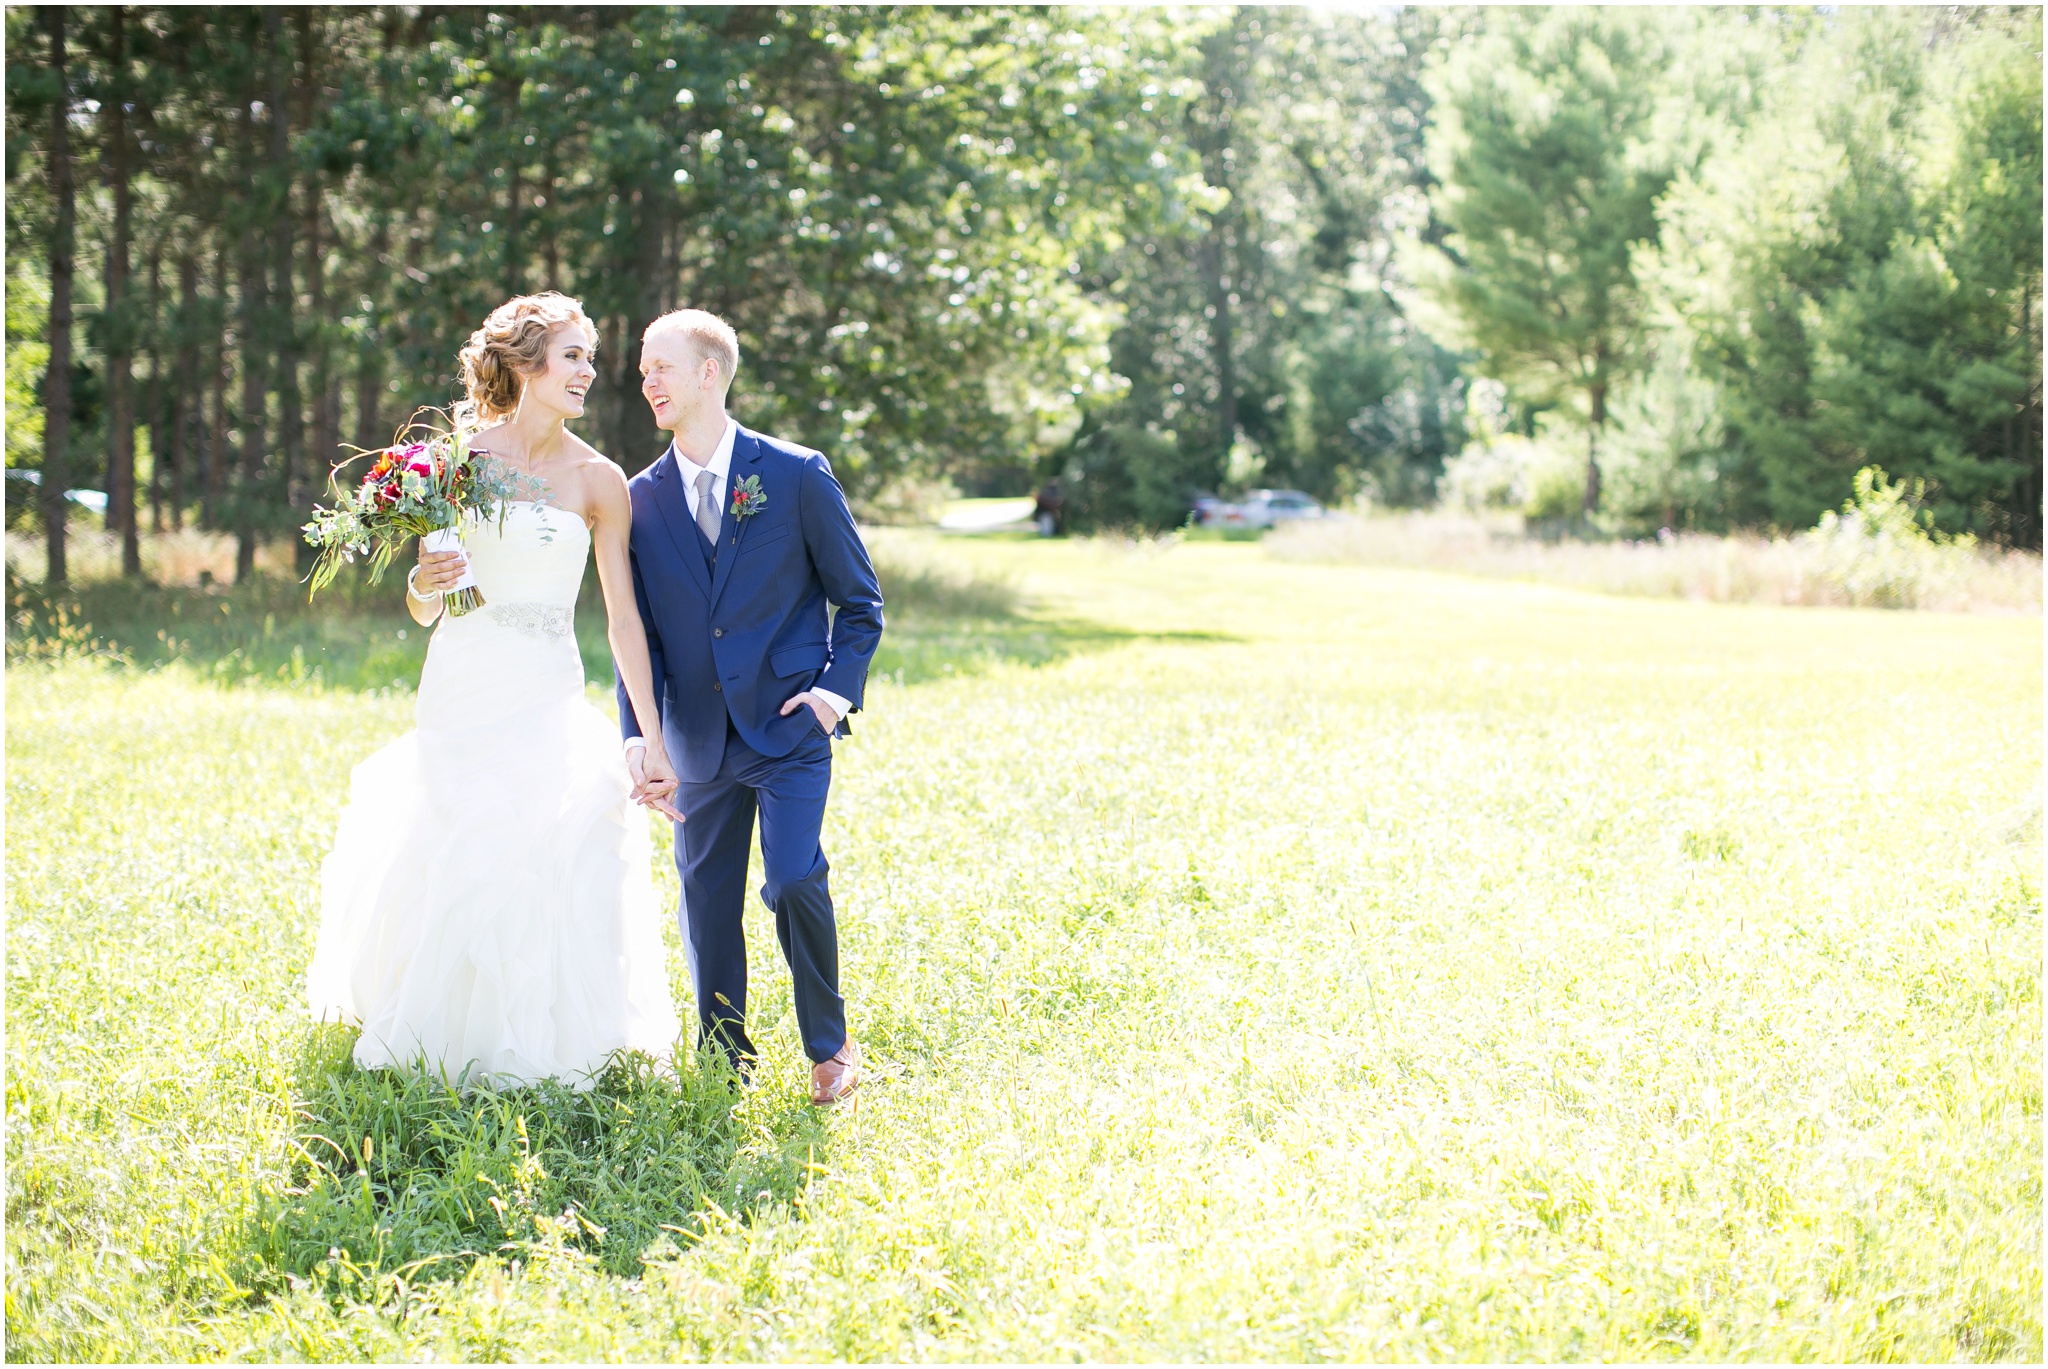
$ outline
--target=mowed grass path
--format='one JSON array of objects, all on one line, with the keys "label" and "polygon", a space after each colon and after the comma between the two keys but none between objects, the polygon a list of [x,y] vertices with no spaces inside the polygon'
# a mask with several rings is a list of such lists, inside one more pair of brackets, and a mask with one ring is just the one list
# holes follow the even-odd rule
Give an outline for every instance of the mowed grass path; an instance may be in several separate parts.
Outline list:
[{"label": "mowed grass path", "polygon": [[318,910],[315,880],[348,764],[409,724],[410,701],[67,663],[8,672],[7,1331],[9,1358],[1367,1358],[2037,1359],[2041,1358],[2040,625],[2032,619],[1684,605],[1401,572],[1274,563],[1249,544],[1143,548],[957,540],[929,552],[1015,578],[1068,645],[1021,665],[987,653],[875,686],[840,758],[827,834],[853,1017],[877,1068],[858,1110],[814,1122],[795,1101],[804,1077],[767,917],[751,909],[767,1070],[697,1163],[729,1166],[692,1193],[646,1195],[653,1247],[622,1251],[565,1222],[444,1270],[393,1272],[362,1247],[294,1272],[252,1232],[294,1197],[309,1035],[298,997]]}]

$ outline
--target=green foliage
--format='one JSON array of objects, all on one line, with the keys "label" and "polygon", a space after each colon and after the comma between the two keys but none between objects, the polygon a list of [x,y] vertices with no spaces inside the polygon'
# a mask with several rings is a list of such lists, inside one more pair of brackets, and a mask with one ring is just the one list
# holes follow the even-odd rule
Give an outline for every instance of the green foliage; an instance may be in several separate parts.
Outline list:
[{"label": "green foliage", "polygon": [[1868,467],[1855,473],[1853,494],[1839,512],[1829,510],[1803,540],[1821,549],[1827,560],[1826,574],[1845,589],[1852,603],[1889,607],[1915,607],[1929,589],[1929,561],[1957,559],[1942,553],[1958,552],[1965,561],[1976,542],[1968,532],[1955,540],[1929,530],[1934,516],[1925,508],[1926,482],[1922,480],[1888,482],[1883,469]]},{"label": "green foliage", "polygon": [[1220,484],[1213,454],[1197,447],[1194,451],[1159,429],[1090,419],[1066,452],[1061,470],[1080,507],[1074,518],[1079,527],[1174,528],[1189,519],[1191,491]]},{"label": "green foliage", "polygon": [[[743,420],[824,449],[854,497],[878,507],[919,484],[997,496],[1061,477],[1077,528],[1179,526],[1197,492],[1294,485],[1327,500],[1422,505],[1468,440],[1469,382],[1503,380],[1524,438],[1544,413],[1582,426],[1582,529],[1809,527],[1870,463],[1924,480],[1938,525],[2023,547],[2040,543],[2040,15],[2034,10],[1434,10],[613,7],[573,10],[373,6],[273,10],[71,6],[65,90],[30,10],[8,14],[9,463],[36,466],[52,195],[47,144],[55,102],[67,101],[79,198],[73,485],[102,483],[115,397],[132,371],[139,477],[153,516],[239,533],[238,574],[253,573],[255,542],[297,534],[338,444],[381,445],[406,413],[453,397],[455,345],[511,292],[556,287],[585,299],[603,335],[585,436],[635,470],[663,445],[636,393],[637,336],[648,319],[681,302],[717,309],[745,339],[734,407]],[[105,286],[117,201],[129,203],[134,271],[118,299]]]},{"label": "green foliage", "polygon": [[[381,446],[403,414],[452,399],[455,348],[488,310],[515,291],[552,287],[580,296],[600,324],[602,382],[593,395],[589,437],[633,470],[661,449],[636,387],[637,336],[650,318],[686,299],[724,313],[746,341],[734,407],[746,421],[822,448],[855,494],[981,462],[1019,471],[1073,427],[1081,397],[1104,385],[1104,315],[1077,284],[1079,256],[1176,195],[1186,169],[1148,134],[1173,121],[1180,93],[1158,89],[1173,49],[1168,19],[995,10],[709,10],[646,6],[570,12],[312,8],[288,16],[130,7],[127,59],[108,57],[106,11],[78,9],[72,96],[78,100],[84,232],[105,232],[109,211],[90,171],[115,145],[105,114],[117,86],[136,109],[130,159],[138,252],[168,279],[89,314],[91,347],[130,337],[147,361],[147,421],[196,439],[154,494],[260,538],[297,530],[341,438]],[[43,131],[54,90],[36,31],[12,15],[9,236],[32,278],[43,258]]]},{"label": "green foliage", "polygon": [[[7,1347],[10,1360],[1665,1360],[2040,1360],[2040,843],[2032,737],[2042,704],[2039,618],[1799,611],[1615,599],[1400,571],[1280,564],[1252,545],[949,540],[902,536],[902,555],[957,583],[1009,581],[1106,636],[1096,650],[871,688],[854,739],[836,754],[829,849],[852,1012],[876,1067],[858,1110],[812,1119],[780,958],[766,919],[751,922],[762,1077],[737,1103],[688,1059],[672,1080],[620,1074],[590,1095],[463,1095],[354,1072],[305,1020],[301,991],[337,800],[328,778],[410,724],[411,700],[309,686],[209,686],[202,661],[146,670],[82,658],[9,665]],[[453,1257],[406,1270],[398,1247]]]},{"label": "green foliage", "polygon": [[1689,337],[1678,329],[1657,334],[1655,354],[1638,377],[1622,389],[1612,409],[1602,463],[1602,509],[1607,523],[1619,532],[1636,534],[1713,525],[1727,441],[1722,391],[1695,360]]},{"label": "green foliage", "polygon": [[1201,169],[1197,186],[1150,218],[1134,219],[1083,264],[1082,280],[1118,311],[1108,364],[1124,387],[1098,395],[1069,445],[1044,467],[1064,480],[1077,526],[1169,528],[1186,521],[1193,493],[1261,484],[1293,486],[1332,500],[1363,492],[1393,504],[1426,501],[1445,456],[1462,445],[1463,380],[1453,358],[1412,327],[1384,289],[1391,237],[1413,214],[1424,177],[1420,141],[1431,108],[1418,73],[1452,27],[1436,12],[1410,10],[1365,16],[1248,8],[1211,27],[1188,27],[1181,44],[1183,78],[1197,90],[1177,125],[1153,113],[1161,145],[1180,147]]},{"label": "green foliage", "polygon": [[[19,269],[18,258],[10,254],[6,287],[5,438],[7,468],[40,469],[44,421],[40,391],[50,352],[42,334],[49,304],[46,287]],[[8,501],[11,513],[16,500],[10,487]]]},{"label": "green foliage", "polygon": [[1857,469],[1873,464],[1929,482],[1929,508],[1940,526],[2038,546],[2040,488],[2041,135],[2038,12],[1963,11],[1953,26],[1904,11],[1845,11],[1810,32],[1768,80],[1753,124],[1668,203],[1675,310],[1700,337],[1700,354],[1722,392],[1727,436],[1718,518],[1804,527],[1843,498]]},{"label": "green foliage", "polygon": [[[1446,342],[1474,352],[1484,372],[1541,401],[1574,398],[1595,438],[1607,421],[1610,395],[1638,366],[1645,299],[1631,260],[1638,245],[1657,239],[1656,204],[1682,162],[1667,108],[1675,17],[1632,10],[1559,9],[1507,13],[1453,51],[1432,73],[1438,113],[1428,136],[1434,213],[1447,231],[1439,247],[1415,242],[1409,258],[1430,308],[1424,315]],[[1588,513],[1599,508],[1599,473],[1589,455],[1585,502]]]}]

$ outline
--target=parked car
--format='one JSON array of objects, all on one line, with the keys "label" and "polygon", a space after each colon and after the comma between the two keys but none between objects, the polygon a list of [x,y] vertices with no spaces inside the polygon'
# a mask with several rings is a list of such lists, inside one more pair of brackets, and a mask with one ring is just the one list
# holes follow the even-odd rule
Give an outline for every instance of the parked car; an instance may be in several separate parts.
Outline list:
[{"label": "parked car", "polygon": [[[96,514],[104,515],[108,506],[108,497],[104,492],[90,489],[72,489],[64,492],[67,500]],[[41,472],[8,467],[4,473],[8,481],[32,487],[39,487],[41,482]],[[19,498],[24,503],[32,504],[39,496],[39,491],[25,491],[8,499],[11,508]]]},{"label": "parked car", "polygon": [[1199,500],[1197,505],[1203,526],[1266,529],[1285,521],[1322,517],[1325,511],[1313,498],[1299,491],[1262,489],[1253,491],[1240,503],[1215,503],[1208,510],[1202,510]]}]

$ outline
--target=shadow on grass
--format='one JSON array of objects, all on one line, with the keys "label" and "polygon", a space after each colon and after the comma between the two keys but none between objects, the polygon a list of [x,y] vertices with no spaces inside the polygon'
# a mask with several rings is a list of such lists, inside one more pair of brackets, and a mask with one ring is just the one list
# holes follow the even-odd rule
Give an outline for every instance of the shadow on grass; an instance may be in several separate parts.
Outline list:
[{"label": "shadow on grass", "polygon": [[[345,578],[309,604],[304,586],[280,577],[260,577],[240,586],[170,587],[129,580],[89,582],[53,592],[17,576],[6,576],[8,658],[92,655],[146,669],[177,662],[222,685],[253,683],[360,691],[416,688],[431,633],[403,613],[394,577],[377,586]],[[1216,642],[1237,640],[1222,634],[1134,632],[1084,621],[1051,620],[1027,614],[1011,587],[942,565],[893,559],[877,557],[889,619],[872,673],[913,685],[1009,664],[1043,667],[1074,655],[1139,642]],[[607,685],[613,677],[600,593],[592,571],[579,594],[575,631],[587,679]]]},{"label": "shadow on grass", "polygon": [[1243,640],[1230,634],[1203,632],[1147,632],[1123,629],[1083,620],[1059,620],[1019,616],[995,619],[952,620],[908,615],[891,619],[871,671],[901,684],[915,684],[969,674],[1007,663],[1035,667],[1054,664],[1071,656],[1142,643],[1218,644]]},{"label": "shadow on grass", "polygon": [[124,580],[90,582],[53,591],[38,582],[19,580],[10,570],[7,577],[7,651],[10,661],[85,654],[149,669],[180,661],[221,685],[255,682],[289,685],[321,685],[353,691],[415,687],[429,636],[402,611],[393,580],[375,588],[349,582],[309,605],[304,587],[283,577],[260,577],[238,586],[169,587]]},{"label": "shadow on grass", "polygon": [[292,1279],[356,1284],[395,1278],[411,1283],[460,1277],[480,1258],[576,1257],[620,1276],[637,1276],[643,1251],[667,1238],[683,1244],[715,1220],[746,1219],[760,1208],[794,1201],[831,1140],[826,1118],[797,1097],[743,1092],[719,1055],[699,1056],[668,1073],[643,1057],[619,1057],[586,1093],[550,1084],[512,1090],[461,1089],[415,1071],[361,1070],[350,1059],[356,1031],[328,1024],[308,1033],[297,1072],[286,1181],[260,1198],[250,1234],[251,1285],[270,1292]]}]

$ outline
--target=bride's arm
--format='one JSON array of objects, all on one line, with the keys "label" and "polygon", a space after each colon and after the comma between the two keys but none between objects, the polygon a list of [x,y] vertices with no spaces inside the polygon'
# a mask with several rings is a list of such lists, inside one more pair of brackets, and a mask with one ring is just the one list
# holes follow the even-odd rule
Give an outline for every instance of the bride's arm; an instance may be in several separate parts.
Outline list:
[{"label": "bride's arm", "polygon": [[442,594],[454,586],[461,576],[465,557],[462,551],[427,552],[422,544],[417,555],[418,565],[407,577],[406,607],[414,620],[422,626],[433,626],[441,613],[443,605]]},{"label": "bride's arm", "polygon": [[587,487],[592,491],[593,545],[607,616],[607,638],[640,734],[648,742],[645,763],[650,792],[664,798],[675,788],[675,778],[663,748],[661,723],[656,706],[648,641],[634,590],[629,555],[631,508],[624,473],[606,461],[596,467]]}]

